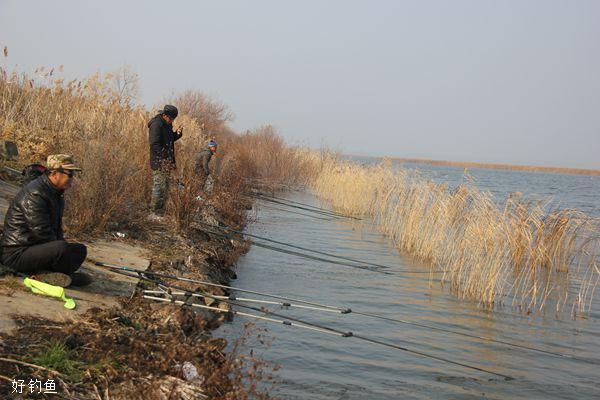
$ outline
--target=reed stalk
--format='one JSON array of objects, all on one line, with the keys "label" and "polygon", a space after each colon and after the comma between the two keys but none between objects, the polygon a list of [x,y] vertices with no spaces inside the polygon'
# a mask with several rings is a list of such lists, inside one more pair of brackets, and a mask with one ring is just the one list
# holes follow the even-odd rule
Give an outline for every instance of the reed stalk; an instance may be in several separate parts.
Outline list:
[{"label": "reed stalk", "polygon": [[452,292],[461,298],[475,300],[485,307],[514,306],[527,313],[544,311],[550,304],[558,312],[570,305],[573,315],[589,313],[600,277],[598,261],[600,239],[598,234],[599,220],[588,216],[577,210],[549,210],[547,204],[525,200],[520,193],[511,194],[503,201],[493,198],[490,193],[479,190],[467,177],[466,182],[450,191],[446,185],[434,183],[420,176],[417,172],[395,167],[388,161],[372,166],[362,166],[331,157],[323,162],[310,186],[318,196],[330,202],[334,209],[352,215],[373,217],[379,229],[404,253],[426,262],[432,270],[444,270],[442,281],[448,283]]}]

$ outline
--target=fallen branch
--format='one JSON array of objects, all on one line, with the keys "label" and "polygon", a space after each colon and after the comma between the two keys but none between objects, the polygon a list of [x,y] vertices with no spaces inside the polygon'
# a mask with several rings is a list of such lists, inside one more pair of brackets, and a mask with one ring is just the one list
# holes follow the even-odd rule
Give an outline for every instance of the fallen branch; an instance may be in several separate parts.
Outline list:
[{"label": "fallen branch", "polygon": [[56,375],[61,376],[62,376],[62,374],[54,370],[49,369],[41,366],[25,362],[13,359],[8,358],[0,357],[0,361],[3,361],[9,363],[17,364],[49,372]]}]

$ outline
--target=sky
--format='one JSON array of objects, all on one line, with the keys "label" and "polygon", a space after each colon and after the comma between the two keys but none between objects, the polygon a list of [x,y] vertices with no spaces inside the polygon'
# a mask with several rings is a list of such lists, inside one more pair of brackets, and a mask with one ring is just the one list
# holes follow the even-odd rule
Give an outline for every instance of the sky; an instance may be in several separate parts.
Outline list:
[{"label": "sky", "polygon": [[569,0],[443,1],[262,0],[180,1],[54,1],[0,0],[0,47],[8,46],[10,57],[0,60],[1,67],[32,73],[39,66],[63,66],[65,78],[83,78],[97,72],[107,72],[127,65],[140,75],[140,101],[154,110],[166,97],[188,89],[198,90],[228,105],[236,116],[231,125],[237,132],[271,123],[290,144],[332,149],[351,154],[591,168],[600,169],[600,1]]}]

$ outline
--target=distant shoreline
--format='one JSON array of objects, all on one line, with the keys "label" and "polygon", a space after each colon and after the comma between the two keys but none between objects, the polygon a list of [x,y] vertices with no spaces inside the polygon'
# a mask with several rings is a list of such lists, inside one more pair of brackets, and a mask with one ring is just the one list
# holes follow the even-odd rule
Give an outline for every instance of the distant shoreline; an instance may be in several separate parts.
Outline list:
[{"label": "distant shoreline", "polygon": [[496,169],[510,170],[554,173],[586,175],[600,175],[600,170],[596,169],[569,168],[565,167],[534,166],[497,163],[465,162],[458,161],[436,160],[412,158],[386,157],[376,157],[380,159],[390,159],[396,161],[407,163],[424,164],[439,166],[447,166],[467,168]]}]

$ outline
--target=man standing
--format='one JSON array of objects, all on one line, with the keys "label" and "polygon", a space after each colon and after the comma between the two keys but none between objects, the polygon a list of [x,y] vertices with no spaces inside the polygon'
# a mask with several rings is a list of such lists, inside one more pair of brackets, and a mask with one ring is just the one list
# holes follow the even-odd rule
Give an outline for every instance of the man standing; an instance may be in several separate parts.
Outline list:
[{"label": "man standing", "polygon": [[62,286],[75,285],[80,286],[92,283],[89,275],[76,272],[87,256],[86,246],[79,243],[71,243],[64,240],[62,225],[64,206],[63,192],[70,188],[76,173],[82,170],[76,165],[72,156],[65,154],[50,155],[47,160],[47,172],[25,185],[15,197],[7,211],[4,224],[4,232],[1,242],[3,252],[0,259],[2,263],[18,272],[28,273],[57,272],[63,274],[54,274],[53,278],[58,280],[50,283]]},{"label": "man standing", "polygon": [[200,152],[196,160],[195,169],[197,174],[199,178],[198,185],[199,190],[203,192],[206,181],[210,174],[209,163],[213,155],[217,150],[217,142],[212,138],[208,143],[207,147]]},{"label": "man standing", "polygon": [[153,182],[151,202],[151,208],[154,213],[152,216],[156,218],[163,213],[168,193],[170,173],[176,167],[174,143],[182,137],[183,128],[181,126],[175,133],[173,130],[173,122],[178,115],[178,111],[176,107],[171,105],[165,105],[163,109],[153,118],[148,122],[149,133],[150,155],[150,165],[153,172]]}]

